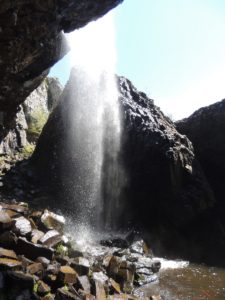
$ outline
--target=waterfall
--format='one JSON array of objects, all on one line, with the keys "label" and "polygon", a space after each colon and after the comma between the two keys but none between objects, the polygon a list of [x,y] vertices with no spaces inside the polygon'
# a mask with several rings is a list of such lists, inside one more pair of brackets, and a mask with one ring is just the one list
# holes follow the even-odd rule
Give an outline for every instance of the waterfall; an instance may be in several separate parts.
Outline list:
[{"label": "waterfall", "polygon": [[72,70],[70,80],[70,103],[71,101],[69,116],[70,127],[69,146],[75,161],[73,186],[71,195],[76,211],[76,222],[86,226],[93,226],[99,229],[108,228],[115,228],[116,218],[118,214],[119,198],[121,186],[120,169],[118,158],[120,147],[120,139],[121,129],[117,86],[115,74],[116,54],[113,14],[111,13],[96,21],[90,23],[86,27],[67,35],[71,51],[70,58]]}]

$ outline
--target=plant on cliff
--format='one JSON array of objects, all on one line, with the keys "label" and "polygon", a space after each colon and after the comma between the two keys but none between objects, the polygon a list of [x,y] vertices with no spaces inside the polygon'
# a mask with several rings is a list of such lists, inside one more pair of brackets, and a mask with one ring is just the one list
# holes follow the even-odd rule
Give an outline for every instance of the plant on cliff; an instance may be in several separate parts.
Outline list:
[{"label": "plant on cliff", "polygon": [[35,145],[30,143],[27,143],[23,148],[21,152],[22,156],[25,158],[29,158],[34,151],[35,147]]},{"label": "plant on cliff", "polygon": [[32,115],[31,120],[28,125],[28,127],[27,134],[33,137],[33,138],[37,138],[39,137],[44,126],[48,118],[48,113],[42,109],[37,109]]}]

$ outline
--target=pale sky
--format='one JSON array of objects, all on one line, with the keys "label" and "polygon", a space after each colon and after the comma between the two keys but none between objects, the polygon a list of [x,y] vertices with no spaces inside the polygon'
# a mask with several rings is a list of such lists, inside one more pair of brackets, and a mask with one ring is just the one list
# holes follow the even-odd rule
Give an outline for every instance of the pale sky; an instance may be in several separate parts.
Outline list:
[{"label": "pale sky", "polygon": [[[225,97],[225,0],[124,0],[125,2],[114,10],[116,47],[117,53],[117,73],[130,79],[139,90],[146,92],[165,113],[176,119],[186,117],[200,107],[219,101]],[[59,77],[63,84],[68,79],[69,69],[68,57],[52,68],[50,75]]]}]

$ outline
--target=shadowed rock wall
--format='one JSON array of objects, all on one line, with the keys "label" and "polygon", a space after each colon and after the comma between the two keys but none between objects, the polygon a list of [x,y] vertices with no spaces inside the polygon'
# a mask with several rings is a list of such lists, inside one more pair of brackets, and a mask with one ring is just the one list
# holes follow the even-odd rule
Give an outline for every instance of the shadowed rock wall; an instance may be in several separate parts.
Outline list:
[{"label": "shadowed rock wall", "polygon": [[225,203],[224,199],[225,189],[224,181],[225,171],[225,99],[212,105],[200,109],[195,112],[189,117],[177,122],[176,126],[179,132],[187,135],[193,143],[197,157],[215,194],[217,202],[217,215],[220,215],[224,225],[225,225],[224,217],[225,209]]},{"label": "shadowed rock wall", "polygon": [[44,78],[48,73],[49,69],[69,51],[63,32],[70,32],[85,25],[89,22],[97,19],[123,1],[121,0],[102,0],[98,1],[92,0],[33,0],[35,1],[19,0],[12,1],[2,0],[0,2],[0,84],[1,88],[0,95],[0,142],[2,142],[9,132],[9,130],[16,130],[16,125],[15,114],[19,111],[19,106],[34,89],[38,87]]}]

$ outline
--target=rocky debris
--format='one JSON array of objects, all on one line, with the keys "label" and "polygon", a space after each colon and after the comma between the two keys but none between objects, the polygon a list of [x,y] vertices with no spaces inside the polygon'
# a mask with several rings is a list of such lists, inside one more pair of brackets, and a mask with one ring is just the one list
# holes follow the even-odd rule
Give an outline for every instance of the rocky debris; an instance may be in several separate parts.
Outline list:
[{"label": "rocky debris", "polygon": [[[61,238],[63,234],[62,229],[65,222],[65,218],[47,210],[41,211],[33,211],[24,203],[1,203],[1,209],[5,212],[8,210],[17,212],[17,215],[11,217],[11,221],[15,221],[15,224],[9,228],[0,228],[0,270],[5,282],[0,292],[8,295],[8,287],[12,288],[14,298],[24,295],[30,299],[84,299],[89,300],[100,299],[138,299],[132,296],[134,289],[142,284],[148,283],[157,279],[156,273],[160,267],[160,263],[153,261],[146,245],[142,239],[130,244],[126,241],[120,243],[120,245],[127,245],[127,248],[121,248],[113,246],[110,240],[104,240],[103,244],[111,246],[101,246],[98,243],[93,251],[85,250],[81,251],[77,244],[68,238],[64,239]],[[36,229],[31,229],[31,223],[34,228]],[[60,228],[61,232],[56,230]],[[101,250],[95,250],[101,247]],[[116,238],[116,241],[121,240]]]}]

